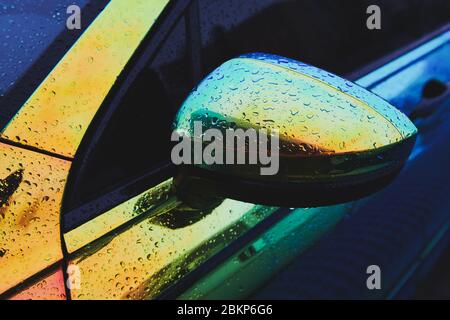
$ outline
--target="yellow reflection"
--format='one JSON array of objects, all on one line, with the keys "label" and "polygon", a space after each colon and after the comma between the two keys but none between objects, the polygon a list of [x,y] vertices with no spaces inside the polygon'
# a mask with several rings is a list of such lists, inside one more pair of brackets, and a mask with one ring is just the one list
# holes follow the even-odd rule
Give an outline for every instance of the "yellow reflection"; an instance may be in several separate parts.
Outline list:
[{"label": "yellow reflection", "polygon": [[18,294],[12,297],[11,300],[66,300],[64,281],[63,273],[60,267],[56,272],[48,276],[32,286],[24,290]]},{"label": "yellow reflection", "polygon": [[61,200],[66,179],[70,166],[70,162],[0,143],[0,281],[0,293],[19,283],[62,258],[59,225]]},{"label": "yellow reflection", "polygon": [[65,234],[64,236],[68,252],[72,253],[73,252],[111,231],[135,217],[151,209],[156,205],[167,200],[169,191],[172,184],[172,178],[135,197],[121,204],[107,212],[89,221],[77,228]]},{"label": "yellow reflection", "polygon": [[109,4],[84,33],[29,99],[16,116],[3,132],[3,137],[31,146],[66,156],[73,157],[90,122],[115,81],[141,41],[168,2],[168,0],[112,0]]},{"label": "yellow reflection", "polygon": [[93,245],[95,252],[87,252],[78,258],[74,259],[71,263],[80,267],[81,273],[81,289],[72,290],[72,299],[136,299],[151,298],[158,294],[164,287],[178,279],[194,268],[213,253],[218,251],[231,241],[253,226],[275,210],[275,208],[257,206],[232,200],[226,200],[203,219],[189,226],[179,229],[171,229],[156,223],[150,218],[143,221],[115,237],[105,239],[101,247]]}]

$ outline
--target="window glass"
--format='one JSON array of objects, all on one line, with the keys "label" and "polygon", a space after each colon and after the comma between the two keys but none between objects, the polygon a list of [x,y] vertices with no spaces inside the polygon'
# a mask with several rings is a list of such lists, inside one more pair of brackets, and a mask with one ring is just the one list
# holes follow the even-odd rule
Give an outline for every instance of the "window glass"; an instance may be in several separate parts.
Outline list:
[{"label": "window glass", "polygon": [[[199,0],[205,63],[206,71],[211,71],[226,60],[241,54],[260,51],[293,58],[339,74],[347,74],[412,42],[417,40],[422,36],[449,22],[450,2],[445,0],[418,1],[410,0],[391,1],[383,0],[336,1],[332,0],[253,0],[243,1]],[[379,5],[382,13],[382,30],[371,31],[366,27],[367,7],[373,4]]]},{"label": "window glass", "polygon": [[95,242],[84,251],[72,259],[69,263],[79,267],[83,276],[80,288],[72,291],[72,299],[142,299],[155,298],[163,290],[202,263],[252,227],[258,222],[276,210],[276,208],[252,205],[232,200],[226,200],[212,212],[204,213],[204,219],[185,227],[173,229],[168,221],[170,216],[191,215],[196,213],[180,206],[166,213],[161,212],[160,218],[148,218],[139,223],[132,226],[122,233],[101,238]]},{"label": "window glass", "polygon": [[187,49],[186,36],[187,32],[186,27],[186,20],[184,16],[175,27],[171,34],[158,53],[153,61],[147,67],[157,73],[164,87],[170,102],[172,106],[175,110],[179,108],[181,104],[187,96],[192,87],[189,62],[187,58]]}]

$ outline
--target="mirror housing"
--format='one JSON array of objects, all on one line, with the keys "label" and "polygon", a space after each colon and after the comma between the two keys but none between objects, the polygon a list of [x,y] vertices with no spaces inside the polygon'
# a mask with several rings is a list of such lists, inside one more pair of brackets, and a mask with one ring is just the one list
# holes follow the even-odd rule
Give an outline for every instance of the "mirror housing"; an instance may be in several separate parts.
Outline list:
[{"label": "mirror housing", "polygon": [[[407,117],[394,107],[376,95],[357,85],[328,72],[294,60],[262,53],[255,53],[241,56],[226,62],[210,74],[193,90],[180,109],[174,122],[176,136],[188,138],[194,146],[197,140],[204,147],[209,144],[204,142],[205,131],[212,129],[226,137],[227,132],[252,129],[257,133],[264,132],[267,137],[265,146],[270,143],[266,153],[278,161],[278,170],[273,174],[262,174],[268,163],[225,164],[199,159],[191,147],[191,163],[184,163],[175,181],[175,186],[180,197],[194,205],[212,198],[228,197],[248,202],[279,206],[304,207],[328,205],[354,200],[372,193],[387,185],[399,172],[406,161],[415,143],[417,129]],[[242,153],[249,159],[252,155],[251,142],[261,147],[258,137],[248,135],[239,148],[225,141],[216,145],[215,154]],[[209,142],[224,139],[216,135],[213,140],[209,135]],[[270,142],[278,140],[278,145]]]}]

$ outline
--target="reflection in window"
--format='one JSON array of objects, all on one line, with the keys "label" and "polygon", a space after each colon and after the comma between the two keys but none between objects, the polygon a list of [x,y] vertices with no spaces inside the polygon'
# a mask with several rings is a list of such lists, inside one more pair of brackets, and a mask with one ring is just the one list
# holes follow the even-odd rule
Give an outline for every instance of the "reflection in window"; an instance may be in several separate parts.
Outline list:
[{"label": "reflection in window", "polygon": [[[80,255],[70,263],[79,266],[83,276],[80,290],[72,290],[72,299],[137,299],[154,298],[165,288],[218,252],[228,244],[251,228],[265,217],[277,209],[238,202],[233,200],[225,200],[222,204],[210,213],[206,213],[204,218],[185,227],[176,229],[165,226],[162,218],[149,218],[131,227],[119,235],[101,239]],[[183,212],[173,210],[162,215],[176,214],[181,216]]]}]

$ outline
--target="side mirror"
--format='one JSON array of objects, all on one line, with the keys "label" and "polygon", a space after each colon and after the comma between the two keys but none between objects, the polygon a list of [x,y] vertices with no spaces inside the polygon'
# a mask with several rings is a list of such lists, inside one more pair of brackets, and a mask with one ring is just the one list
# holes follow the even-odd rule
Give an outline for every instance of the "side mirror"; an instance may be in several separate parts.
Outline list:
[{"label": "side mirror", "polygon": [[[193,203],[224,197],[255,203],[280,206],[305,207],[328,205],[349,201],[371,194],[388,184],[399,172],[409,156],[416,138],[417,130],[407,117],[383,99],[357,85],[328,72],[294,60],[272,55],[257,53],[240,56],[226,62],[214,71],[193,90],[180,109],[174,122],[175,141],[185,138],[190,140],[191,148],[179,153],[180,149],[176,146],[171,154],[185,159],[175,180],[175,186],[180,197],[184,200]],[[239,131],[253,130],[256,134],[249,134],[233,137],[234,144],[226,139],[228,133]],[[246,162],[228,163],[225,157],[232,153],[235,159],[245,156]],[[268,151],[264,158],[258,150],[252,148],[252,144]],[[260,133],[266,134],[268,138],[262,139]],[[211,153],[206,157],[207,148]],[[268,158],[274,161],[268,164]]]}]

